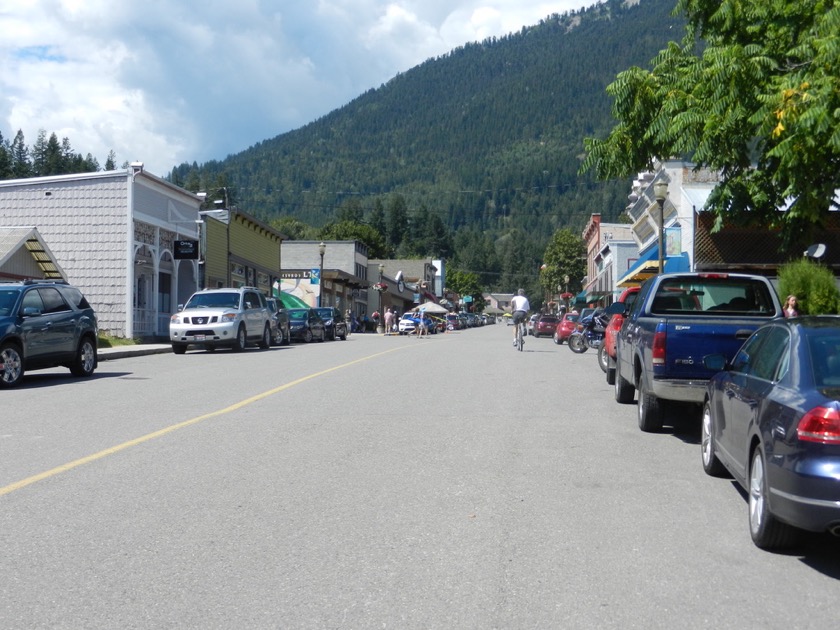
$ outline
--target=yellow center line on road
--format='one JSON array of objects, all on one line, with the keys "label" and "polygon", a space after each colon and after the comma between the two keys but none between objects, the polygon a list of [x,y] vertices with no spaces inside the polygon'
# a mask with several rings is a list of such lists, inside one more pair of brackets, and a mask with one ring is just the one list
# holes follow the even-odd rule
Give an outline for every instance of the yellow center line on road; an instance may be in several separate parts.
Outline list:
[{"label": "yellow center line on road", "polygon": [[234,411],[295,386],[324,375],[406,348],[415,347],[409,344],[357,359],[350,362],[308,375],[238,402],[225,408],[202,415],[164,428],[56,467],[5,486],[0,487],[0,496],[6,495],[38,482],[51,478],[79,467],[96,461],[130,448],[164,436],[173,432]]}]

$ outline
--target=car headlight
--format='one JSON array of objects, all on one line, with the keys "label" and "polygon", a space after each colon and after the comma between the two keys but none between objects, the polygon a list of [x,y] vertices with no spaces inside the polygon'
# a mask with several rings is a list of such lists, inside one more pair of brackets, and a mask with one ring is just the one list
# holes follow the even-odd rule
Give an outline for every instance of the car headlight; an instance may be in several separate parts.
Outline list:
[{"label": "car headlight", "polygon": [[326,326],[332,326],[333,324],[333,320],[331,319],[329,319],[324,322]]},{"label": "car headlight", "polygon": [[172,314],[170,318],[170,323],[173,324],[181,324],[181,318],[180,314]]},{"label": "car headlight", "polygon": [[237,318],[238,314],[236,313],[223,313],[221,317],[220,316],[220,321],[223,323],[229,323],[234,322]]}]

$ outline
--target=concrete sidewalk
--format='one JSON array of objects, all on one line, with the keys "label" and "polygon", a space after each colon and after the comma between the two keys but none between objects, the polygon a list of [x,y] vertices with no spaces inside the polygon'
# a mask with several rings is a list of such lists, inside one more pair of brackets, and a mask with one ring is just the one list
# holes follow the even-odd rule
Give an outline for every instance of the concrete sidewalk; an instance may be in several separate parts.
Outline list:
[{"label": "concrete sidewalk", "polygon": [[98,348],[98,358],[100,361],[125,358],[132,356],[138,356],[154,354],[172,353],[171,344],[138,344],[136,345],[131,345],[106,348]]}]

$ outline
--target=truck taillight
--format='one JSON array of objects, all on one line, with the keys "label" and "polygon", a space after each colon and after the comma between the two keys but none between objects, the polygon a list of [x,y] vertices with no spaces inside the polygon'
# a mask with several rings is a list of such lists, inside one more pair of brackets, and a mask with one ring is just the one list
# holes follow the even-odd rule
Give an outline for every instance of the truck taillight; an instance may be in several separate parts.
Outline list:
[{"label": "truck taillight", "polygon": [[659,323],[654,334],[652,350],[652,363],[654,366],[659,365],[665,365],[666,361],[666,329],[664,323]]}]

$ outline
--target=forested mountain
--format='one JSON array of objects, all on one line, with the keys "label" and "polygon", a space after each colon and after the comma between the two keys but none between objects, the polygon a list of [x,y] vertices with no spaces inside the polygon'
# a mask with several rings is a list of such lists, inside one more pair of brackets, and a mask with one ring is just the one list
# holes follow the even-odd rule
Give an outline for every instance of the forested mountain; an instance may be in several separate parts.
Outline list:
[{"label": "forested mountain", "polygon": [[[179,165],[167,177],[193,191],[226,187],[229,201],[266,221],[292,217],[317,228],[335,221],[340,209],[352,208],[350,215],[380,229],[392,254],[448,255],[463,270],[480,272],[485,285],[503,290],[536,275],[546,243],[557,229],[568,228],[579,233],[592,213],[599,211],[606,220],[615,220],[627,204],[628,181],[597,183],[577,175],[585,136],[605,137],[614,124],[605,88],[619,72],[632,65],[645,66],[668,41],[682,39],[682,20],[671,16],[675,0],[608,1],[591,8],[551,17],[509,36],[469,44],[420,65],[367,92],[345,106],[297,130],[269,139],[225,160]],[[449,238],[431,239],[438,251],[426,251],[406,237],[422,233],[419,220],[435,229],[448,230]]]}]

